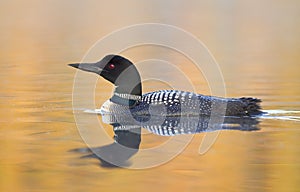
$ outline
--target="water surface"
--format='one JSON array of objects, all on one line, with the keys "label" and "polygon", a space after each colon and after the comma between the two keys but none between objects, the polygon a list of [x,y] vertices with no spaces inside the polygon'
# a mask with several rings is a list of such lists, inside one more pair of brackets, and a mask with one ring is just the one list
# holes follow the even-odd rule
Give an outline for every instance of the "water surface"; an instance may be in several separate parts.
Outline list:
[{"label": "water surface", "polygon": [[[174,191],[298,191],[300,178],[300,128],[299,117],[300,105],[299,50],[300,46],[299,29],[299,1],[274,1],[212,2],[202,3],[195,1],[190,3],[133,1],[127,2],[101,2],[19,1],[0,2],[0,43],[0,63],[1,67],[0,110],[0,142],[1,146],[0,159],[0,190],[5,191],[142,191],[155,190]],[[102,167],[96,158],[79,158],[86,155],[87,151],[75,152],[71,150],[88,147],[79,134],[74,118],[72,107],[72,90],[75,71],[67,66],[68,63],[81,61],[86,52],[98,39],[111,32],[125,26],[142,22],[161,22],[178,26],[192,33],[206,44],[218,62],[224,77],[227,97],[255,96],[263,100],[262,106],[264,110],[275,110],[280,113],[272,113],[271,118],[260,118],[257,131],[241,131],[231,130],[221,131],[215,143],[205,154],[199,155],[199,146],[206,133],[196,134],[186,148],[175,158],[164,164],[154,168],[137,170],[117,168],[113,169]],[[158,58],[166,60],[175,65],[191,79],[197,93],[210,94],[209,84],[199,70],[194,67],[193,63],[177,52],[159,46],[144,46],[126,50],[122,54],[136,62],[151,58]],[[113,86],[99,78],[94,101],[98,107],[110,97]],[[169,137],[146,133],[141,138],[140,148],[145,149],[157,146],[168,141]],[[146,81],[143,88],[145,92],[171,87],[167,84],[156,81]],[[79,112],[85,118],[86,134],[94,133],[88,127],[98,127],[86,120],[96,115],[87,113],[83,109]],[[114,133],[109,125],[101,124],[111,138]],[[142,158],[146,162],[164,155],[158,153],[154,156]],[[176,80],[170,73],[157,70],[164,75],[168,75]],[[94,56],[93,61],[100,59],[104,55]],[[178,86],[185,86],[182,82],[178,82]],[[98,135],[92,135],[96,142]]]}]

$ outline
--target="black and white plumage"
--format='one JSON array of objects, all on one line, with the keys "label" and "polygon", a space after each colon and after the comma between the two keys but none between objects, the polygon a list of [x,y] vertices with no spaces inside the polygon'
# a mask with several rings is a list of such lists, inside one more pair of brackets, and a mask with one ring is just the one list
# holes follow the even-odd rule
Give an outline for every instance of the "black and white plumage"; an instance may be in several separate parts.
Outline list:
[{"label": "black and white plumage", "polygon": [[257,126],[259,122],[257,119],[249,117],[223,117],[222,122],[223,123],[219,123],[219,117],[216,122],[208,116],[194,116],[190,117],[178,116],[169,116],[165,117],[157,116],[152,116],[150,120],[146,118],[137,120],[119,115],[108,114],[102,116],[102,122],[113,125],[114,131],[134,130],[142,127],[152,133],[163,136],[172,136],[186,134],[194,134],[204,132],[210,132],[220,130],[232,130],[251,131],[260,130]]},{"label": "black and white plumage", "polygon": [[[136,100],[137,101],[133,107],[125,105],[121,105],[113,101],[109,100],[103,104],[100,110],[102,114],[118,114],[118,115],[130,112],[130,114],[137,115],[167,116],[193,116],[202,115],[209,116],[212,114],[216,115],[237,116],[247,116],[261,113],[260,112],[257,103],[260,102],[258,99],[246,98],[242,98],[234,99],[236,98],[227,99],[202,95],[189,92],[173,90],[162,90],[144,94],[140,99]],[[120,97],[119,100],[123,100]]]},{"label": "black and white plumage", "polygon": [[249,116],[256,115],[261,113],[259,104],[261,100],[254,98],[223,98],[198,94],[189,92],[173,90],[165,90],[152,92],[142,95],[142,87],[140,75],[133,63],[123,57],[116,55],[108,55],[98,62],[90,64],[84,63],[70,64],[70,66],[86,71],[96,73],[114,84],[116,87],[114,94],[109,100],[105,102],[101,108],[101,113],[118,114],[124,115],[129,114],[136,116],[178,116],[201,115],[209,116],[213,115],[232,116]]}]

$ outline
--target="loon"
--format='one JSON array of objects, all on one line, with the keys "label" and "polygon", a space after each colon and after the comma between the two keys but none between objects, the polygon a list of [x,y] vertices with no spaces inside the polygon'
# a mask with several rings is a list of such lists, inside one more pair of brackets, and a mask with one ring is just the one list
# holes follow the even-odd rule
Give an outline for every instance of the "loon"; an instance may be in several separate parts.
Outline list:
[{"label": "loon", "polygon": [[68,65],[84,71],[96,73],[115,85],[115,89],[112,97],[103,104],[100,111],[104,113],[121,115],[129,112],[133,115],[142,115],[173,116],[198,115],[209,116],[213,115],[232,116],[251,116],[258,115],[262,113],[260,105],[261,100],[256,98],[247,97],[235,98],[226,98],[203,95],[185,91],[171,90],[163,90],[151,92],[142,95],[142,86],[140,74],[132,62],[122,56],[116,55],[108,55],[96,63],[78,63],[70,64]]}]

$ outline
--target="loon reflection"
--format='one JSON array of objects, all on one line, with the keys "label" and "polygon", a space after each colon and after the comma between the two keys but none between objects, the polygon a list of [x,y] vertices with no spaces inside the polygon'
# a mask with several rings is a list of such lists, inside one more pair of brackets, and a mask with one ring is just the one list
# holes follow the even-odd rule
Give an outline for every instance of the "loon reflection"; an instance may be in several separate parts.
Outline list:
[{"label": "loon reflection", "polygon": [[164,117],[154,116],[150,118],[143,116],[131,118],[122,116],[110,115],[102,115],[102,122],[112,125],[115,134],[114,139],[115,142],[111,144],[99,147],[93,148],[90,150],[88,155],[82,156],[85,158],[96,158],[100,160],[102,167],[126,167],[130,165],[129,159],[138,152],[141,140],[141,129],[145,129],[154,134],[161,136],[173,136],[185,134],[192,134],[222,130],[256,131],[260,129],[256,126],[260,123],[258,120],[252,117],[224,117],[222,123],[218,122],[220,119],[216,118],[215,120],[207,116],[189,117],[176,116]]},{"label": "loon reflection", "polygon": [[79,152],[86,152],[90,153],[81,157],[83,158],[95,158],[99,160],[100,160],[101,164],[99,164],[103,167],[125,167],[129,165],[130,165],[128,161],[132,156],[138,152],[140,143],[141,141],[141,128],[133,128],[135,129],[127,130],[114,130],[114,143],[107,145],[99,147],[92,148],[76,149],[72,151]]}]

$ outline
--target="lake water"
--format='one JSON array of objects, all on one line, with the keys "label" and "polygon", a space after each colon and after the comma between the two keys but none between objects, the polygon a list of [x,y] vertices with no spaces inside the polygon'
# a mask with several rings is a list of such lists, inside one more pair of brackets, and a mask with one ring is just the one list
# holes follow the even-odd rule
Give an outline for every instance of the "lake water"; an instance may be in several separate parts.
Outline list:
[{"label": "lake water", "polygon": [[[225,1],[203,2],[193,1],[186,3],[179,1],[131,1],[127,2],[107,1],[22,1],[0,1],[0,64],[1,68],[0,109],[1,118],[0,123],[0,187],[1,191],[157,191],[299,191],[300,185],[300,77],[300,37],[300,2],[295,0],[283,1]],[[137,38],[118,39],[91,54],[87,54],[89,49],[100,39],[114,31],[136,23],[168,23],[191,33],[204,43],[216,60],[224,81],[220,81],[219,72],[210,71],[214,66],[208,66],[207,71],[197,67],[179,51],[157,45],[144,45],[122,50],[121,54],[137,63],[142,74],[144,92],[162,89],[178,88],[208,95],[213,94],[219,96],[223,93],[228,97],[252,96],[262,99],[262,108],[270,114],[259,118],[258,131],[227,130],[218,132],[169,137],[156,135],[142,129],[140,150],[129,159],[128,166],[138,165],[140,169],[103,167],[97,158],[83,158],[89,155],[88,146],[99,147],[99,143],[111,144],[114,133],[110,125],[102,123],[102,117],[84,110],[94,110],[93,106],[73,109],[75,96],[81,107],[91,100],[98,108],[110,97],[113,87],[110,83],[95,75],[77,72],[66,64],[86,60],[91,62],[99,60],[105,55],[93,53],[106,53],[125,41]],[[180,153],[164,163],[158,162],[150,168],[144,168],[140,165],[151,164],[176,150],[175,146],[150,153],[142,153],[172,141],[178,145],[183,141],[188,141]],[[82,80],[75,85],[82,93],[97,84],[94,92],[83,94],[81,98],[73,94],[74,79],[80,76]],[[205,152],[201,154],[201,143],[204,139],[218,134],[217,138]],[[166,34],[163,39],[185,45],[185,40]],[[156,59],[160,66],[155,68],[154,60],[146,64],[141,61]],[[224,86],[226,93],[217,91]],[[75,117],[80,117],[80,122],[75,123]],[[149,78],[155,72],[155,78]],[[99,132],[106,134],[104,138]]]}]

